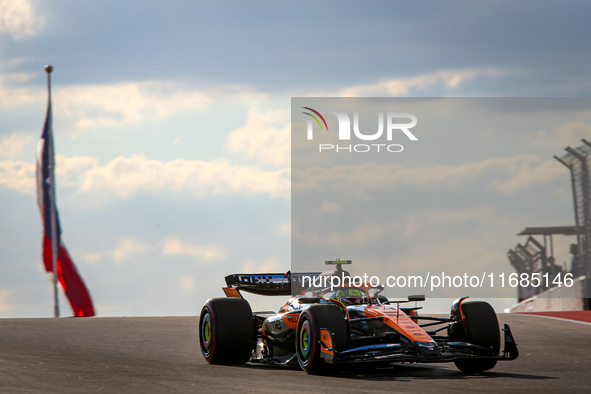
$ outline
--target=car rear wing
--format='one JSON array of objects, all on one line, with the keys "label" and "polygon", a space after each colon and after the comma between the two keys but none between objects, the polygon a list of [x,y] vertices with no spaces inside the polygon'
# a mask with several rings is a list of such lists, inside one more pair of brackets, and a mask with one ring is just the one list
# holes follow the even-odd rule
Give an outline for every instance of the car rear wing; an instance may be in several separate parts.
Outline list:
[{"label": "car rear wing", "polygon": [[253,294],[271,296],[288,296],[294,294],[301,294],[306,290],[303,286],[303,276],[312,278],[316,277],[321,273],[292,273],[289,271],[285,273],[240,274],[234,274],[226,276],[225,280],[228,287],[222,288],[228,297],[241,297],[239,291],[245,291]]}]

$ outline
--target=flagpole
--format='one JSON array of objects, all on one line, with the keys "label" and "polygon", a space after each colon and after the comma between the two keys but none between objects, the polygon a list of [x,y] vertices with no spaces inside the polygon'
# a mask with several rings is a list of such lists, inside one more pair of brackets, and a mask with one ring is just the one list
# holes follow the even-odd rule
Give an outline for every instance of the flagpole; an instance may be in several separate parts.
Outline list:
[{"label": "flagpole", "polygon": [[58,280],[57,259],[60,243],[58,229],[56,206],[55,168],[54,157],[53,133],[52,120],[51,97],[51,77],[50,75],[53,70],[52,65],[46,65],[45,70],[47,74],[48,110],[49,121],[48,134],[46,137],[46,141],[49,145],[50,155],[49,169],[50,191],[50,213],[51,231],[52,253],[53,280],[54,300],[54,315],[57,319],[60,315],[58,293]]}]

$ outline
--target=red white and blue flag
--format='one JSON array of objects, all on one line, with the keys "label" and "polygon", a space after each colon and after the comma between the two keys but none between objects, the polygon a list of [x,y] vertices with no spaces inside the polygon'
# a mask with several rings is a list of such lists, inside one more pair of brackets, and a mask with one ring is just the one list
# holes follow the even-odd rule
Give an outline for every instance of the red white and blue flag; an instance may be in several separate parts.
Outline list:
[{"label": "red white and blue flag", "polygon": [[58,212],[55,200],[54,153],[52,125],[52,119],[51,98],[49,98],[46,117],[38,149],[37,164],[37,196],[44,227],[43,244],[42,248],[44,265],[47,272],[54,272],[54,248],[55,250],[56,266],[58,278],[76,317],[88,317],[96,315],[89,292],[67,250],[61,239],[61,230]]}]

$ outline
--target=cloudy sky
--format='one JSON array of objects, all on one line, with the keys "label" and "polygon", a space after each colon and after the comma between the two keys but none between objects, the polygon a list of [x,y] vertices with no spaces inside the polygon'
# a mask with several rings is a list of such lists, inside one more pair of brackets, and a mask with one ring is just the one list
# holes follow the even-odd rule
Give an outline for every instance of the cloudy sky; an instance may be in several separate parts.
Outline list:
[{"label": "cloudy sky", "polygon": [[[308,272],[318,266],[318,255],[352,258],[351,274],[360,275],[365,272],[380,277],[385,284],[387,276],[436,275],[433,288],[402,284],[402,290],[389,284],[388,295],[399,298],[407,294],[426,294],[428,298],[472,296],[490,298],[514,298],[516,289],[502,283],[502,273],[506,278],[515,270],[506,261],[505,251],[516,244],[515,233],[526,226],[571,224],[569,174],[566,168],[551,156],[562,153],[555,147],[563,136],[573,137],[591,135],[591,98],[516,98],[413,98],[297,98],[292,101],[292,263],[301,272]],[[410,113],[418,120],[409,130],[412,141],[399,129],[370,141],[357,139],[352,129],[350,140],[339,140],[336,135],[345,129],[329,111],[336,109],[359,121],[359,129],[367,138],[376,133],[379,115],[395,111],[407,114],[394,121],[408,125]],[[323,130],[308,116],[302,113],[302,107],[323,108],[328,130]],[[563,266],[567,246],[563,242],[574,242],[574,237],[557,236],[554,240],[559,264]],[[440,286],[441,273],[457,277],[452,285]],[[459,284],[464,273],[471,277],[472,289]],[[313,140],[307,137],[307,122],[312,126]],[[477,285],[483,276],[487,278],[486,285]]]},{"label": "cloudy sky", "polygon": [[[589,97],[591,92],[589,39],[591,8],[585,1],[546,2],[382,1],[365,2],[115,1],[0,0],[0,317],[46,317],[52,315],[52,288],[40,261],[41,222],[36,203],[34,175],[35,154],[46,107],[45,64],[53,64],[54,127],[57,156],[57,196],[65,242],[89,288],[100,316],[195,315],[207,298],[222,295],[223,276],[232,272],[283,271],[290,267],[291,228],[290,207],[290,97]],[[449,230],[459,223],[464,229],[490,219],[492,226],[477,225],[479,240],[467,254],[484,258],[489,264],[509,265],[504,254],[520,240],[513,235],[525,226],[573,224],[568,172],[551,157],[591,136],[583,120],[535,130],[528,135],[508,137],[493,130],[476,136],[480,149],[463,149],[461,139],[454,144],[454,152],[437,151],[428,159],[397,163],[408,188],[420,188],[438,168],[453,183],[433,182],[428,191],[450,199],[473,194],[474,187],[486,187],[493,167],[497,195],[484,201],[466,199],[465,205],[435,204],[409,214],[397,227],[403,236],[422,230],[429,244],[412,250],[419,258],[456,254],[462,233]],[[532,200],[536,209],[518,209]],[[62,299],[64,316],[70,313],[66,302]],[[318,256],[321,260],[344,256]]]}]

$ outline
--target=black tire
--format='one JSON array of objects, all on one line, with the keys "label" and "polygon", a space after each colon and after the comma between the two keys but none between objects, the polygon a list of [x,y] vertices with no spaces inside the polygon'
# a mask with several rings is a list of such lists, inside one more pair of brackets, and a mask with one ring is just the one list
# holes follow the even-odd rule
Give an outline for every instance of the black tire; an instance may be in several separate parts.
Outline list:
[{"label": "black tire", "polygon": [[256,343],[253,315],[250,306],[246,300],[238,298],[218,298],[208,300],[202,309],[199,319],[199,340],[202,353],[207,362],[211,364],[243,364],[249,361]]},{"label": "black tire", "polygon": [[309,374],[315,374],[326,372],[329,365],[325,364],[320,355],[321,351],[320,338],[320,329],[323,328],[327,329],[333,334],[332,338],[333,348],[336,353],[345,348],[347,339],[347,327],[344,315],[341,309],[335,305],[312,305],[303,310],[299,318],[296,333],[296,354],[301,368]]},{"label": "black tire", "polygon": [[[500,348],[500,333],[498,320],[495,312],[491,305],[486,302],[480,301],[472,301],[468,302],[464,302],[461,306],[463,317],[463,327],[455,327],[453,340],[460,340],[484,347],[491,350],[483,355],[498,355]],[[467,373],[476,373],[491,370],[496,364],[498,360],[490,359],[483,359],[467,358],[463,359],[454,360],[455,365],[460,370]]]}]

